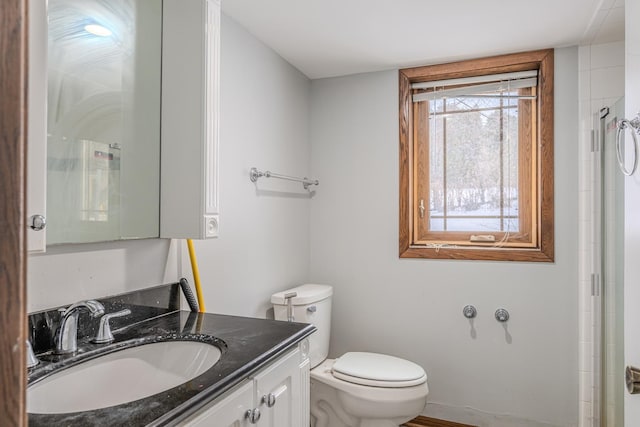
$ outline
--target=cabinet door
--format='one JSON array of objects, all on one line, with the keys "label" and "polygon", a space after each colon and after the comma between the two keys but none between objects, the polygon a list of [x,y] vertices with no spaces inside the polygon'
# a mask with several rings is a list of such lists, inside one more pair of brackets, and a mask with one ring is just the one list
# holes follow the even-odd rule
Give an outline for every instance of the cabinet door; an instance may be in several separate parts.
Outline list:
[{"label": "cabinet door", "polygon": [[[41,0],[29,0],[29,65],[28,88],[28,109],[27,172],[27,226],[32,224],[32,216],[39,215],[46,218],[46,180],[47,166],[46,162],[47,150],[47,137],[46,133],[47,113],[46,105],[47,81],[47,21],[46,2]],[[27,237],[27,247],[30,252],[44,252],[46,246],[45,229],[36,230],[28,226]]]},{"label": "cabinet door", "polygon": [[161,192],[160,237],[203,239],[217,237],[219,220],[218,191],[219,99],[219,59],[220,9],[219,0],[163,0],[162,94],[161,147]]},{"label": "cabinet door", "polygon": [[301,416],[302,405],[301,392],[301,374],[300,365],[301,361],[300,350],[296,348],[258,374],[254,378],[256,393],[256,405],[260,408],[261,416],[257,426],[266,427],[297,427]]},{"label": "cabinet door", "polygon": [[225,397],[221,400],[217,400],[208,405],[200,411],[177,425],[181,427],[209,427],[213,426],[220,427],[249,427],[251,425],[246,417],[246,411],[253,409],[254,393],[254,385],[252,381],[247,382]]}]

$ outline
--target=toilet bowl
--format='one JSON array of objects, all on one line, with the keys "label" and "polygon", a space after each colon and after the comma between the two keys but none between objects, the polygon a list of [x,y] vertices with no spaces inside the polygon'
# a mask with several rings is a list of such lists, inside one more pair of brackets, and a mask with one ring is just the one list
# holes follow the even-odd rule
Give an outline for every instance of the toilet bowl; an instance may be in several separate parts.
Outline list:
[{"label": "toilet bowl", "polygon": [[335,359],[327,359],[328,351],[331,313],[332,287],[327,285],[307,284],[274,294],[271,299],[276,320],[287,320],[314,324],[318,330],[309,338],[310,349],[309,356],[311,365],[310,378],[310,404],[312,427],[396,427],[420,414],[425,406],[428,393],[427,377],[422,367],[412,362],[385,354],[361,352],[349,352]]}]

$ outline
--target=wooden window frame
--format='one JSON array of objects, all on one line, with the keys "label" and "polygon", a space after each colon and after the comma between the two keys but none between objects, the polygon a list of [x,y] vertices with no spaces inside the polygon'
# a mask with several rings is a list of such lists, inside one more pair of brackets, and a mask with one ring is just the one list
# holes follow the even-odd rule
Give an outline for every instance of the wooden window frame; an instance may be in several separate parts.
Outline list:
[{"label": "wooden window frame", "polygon": [[[406,258],[453,259],[476,260],[554,262],[554,181],[553,177],[554,115],[554,83],[553,79],[554,61],[554,49],[541,50],[428,66],[403,69],[399,71],[399,169],[400,173],[399,210],[399,257]],[[534,140],[537,146],[531,152],[534,159],[526,159],[532,174],[531,196],[534,208],[530,219],[534,233],[532,242],[521,247],[499,247],[492,244],[467,246],[427,245],[417,243],[415,233],[417,205],[417,189],[413,179],[418,167],[414,127],[414,110],[411,87],[413,83],[479,76],[530,70],[538,70],[537,107],[537,131]]]}]

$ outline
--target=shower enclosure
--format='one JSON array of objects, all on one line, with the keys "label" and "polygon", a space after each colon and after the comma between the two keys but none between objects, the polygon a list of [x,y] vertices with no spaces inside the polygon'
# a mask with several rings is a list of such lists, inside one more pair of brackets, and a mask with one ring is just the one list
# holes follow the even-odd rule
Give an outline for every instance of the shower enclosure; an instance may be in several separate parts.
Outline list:
[{"label": "shower enclosure", "polygon": [[[592,207],[594,220],[593,239],[593,266],[591,278],[592,288],[593,338],[594,348],[593,367],[594,377],[593,416],[594,426],[615,427],[624,425],[624,414],[623,405],[625,386],[624,382],[623,319],[623,285],[624,177],[618,164],[617,143],[617,123],[624,118],[624,98],[609,107],[601,109],[594,119],[594,128],[592,144],[593,160],[593,180],[594,186]],[[624,141],[620,147],[624,153]],[[621,152],[621,159],[624,163],[624,156]]]}]

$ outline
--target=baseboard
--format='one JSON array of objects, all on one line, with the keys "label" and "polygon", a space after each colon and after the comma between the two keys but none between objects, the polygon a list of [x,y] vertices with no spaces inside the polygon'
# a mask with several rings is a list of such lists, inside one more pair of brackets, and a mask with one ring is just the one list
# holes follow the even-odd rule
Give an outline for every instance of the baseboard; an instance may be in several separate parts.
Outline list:
[{"label": "baseboard", "polygon": [[577,419],[563,422],[552,422],[530,419],[516,416],[512,414],[497,414],[479,410],[469,407],[459,407],[447,405],[435,402],[428,402],[425,409],[422,414],[434,419],[453,420],[462,426],[469,425],[480,427],[577,427]]},{"label": "baseboard", "polygon": [[478,427],[467,424],[462,424],[449,421],[432,418],[427,417],[423,416],[420,416],[404,424],[403,427]]}]

